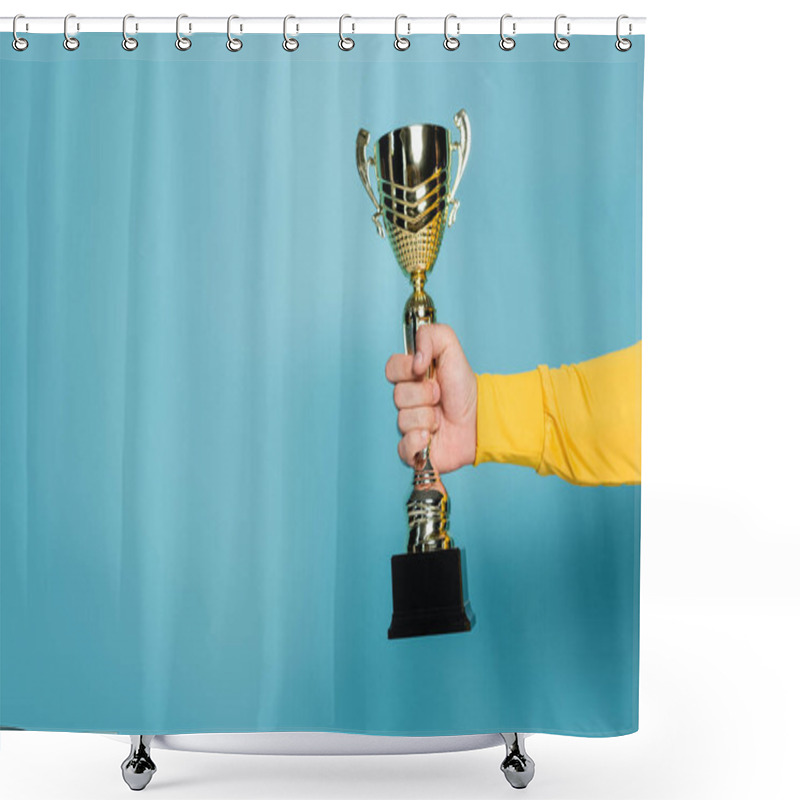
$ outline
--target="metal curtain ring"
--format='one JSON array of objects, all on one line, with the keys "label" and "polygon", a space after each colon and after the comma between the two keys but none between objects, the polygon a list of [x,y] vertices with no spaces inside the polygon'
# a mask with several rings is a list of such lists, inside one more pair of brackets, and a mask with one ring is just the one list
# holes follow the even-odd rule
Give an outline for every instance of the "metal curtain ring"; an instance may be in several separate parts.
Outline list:
[{"label": "metal curtain ring", "polygon": [[[66,50],[71,51],[77,50],[80,44],[79,40],[75,37],[70,36],[68,32],[68,22],[70,18],[76,18],[76,14],[67,14],[64,19],[64,40],[63,45]],[[75,30],[79,30],[79,26],[77,26]]]},{"label": "metal curtain ring", "polygon": [[121,46],[127,51],[134,51],[138,46],[138,41],[136,38],[127,36],[127,20],[135,17],[131,14],[127,14],[123,17],[122,26],[122,39]]},{"label": "metal curtain ring", "polygon": [[[231,31],[231,21],[240,18],[236,15],[230,15],[227,22],[227,38],[226,47],[231,52],[237,52],[242,49],[243,43],[241,39],[232,36]],[[241,32],[241,25],[240,30]]]},{"label": "metal curtain ring", "polygon": [[283,49],[289,52],[293,52],[299,48],[299,40],[288,36],[287,30],[288,20],[297,18],[291,15],[288,15],[284,18],[283,29],[284,42],[282,43]]},{"label": "metal curtain ring", "polygon": [[[176,19],[176,48],[182,51],[187,51],[193,44],[189,38],[182,36],[180,29],[180,23],[181,19],[188,18],[188,14],[179,14]],[[191,32],[191,24],[189,28]]]},{"label": "metal curtain ring", "polygon": [[[499,45],[502,50],[509,51],[515,47],[516,43],[515,39],[504,34],[504,23],[507,18],[512,18],[512,14],[503,14],[500,20],[500,40]],[[512,22],[512,33],[516,34],[516,24]]]},{"label": "metal curtain ring", "polygon": [[457,36],[460,31],[460,22],[457,22],[457,26],[456,30],[457,34],[454,38],[448,35],[448,23],[450,19],[458,17],[454,14],[447,14],[444,20],[444,39],[443,46],[449,51],[454,51],[460,46],[460,42]]},{"label": "metal curtain ring", "polygon": [[19,37],[17,33],[17,20],[26,18],[23,15],[19,14],[13,17],[12,30],[13,37],[12,42],[12,46],[16,51],[21,52],[27,49],[29,42],[24,38]]},{"label": "metal curtain ring", "polygon": [[[555,38],[554,45],[555,49],[562,52],[568,50],[570,43],[567,38],[559,36],[558,25],[560,19],[565,19],[568,17],[564,14],[560,14],[555,17],[554,26],[554,34]],[[567,26],[567,35],[570,35],[570,24],[568,21]]]},{"label": "metal curtain ring", "polygon": [[[352,19],[351,15],[345,14],[340,17],[339,24],[339,40],[338,45],[341,50],[346,51],[352,50],[355,45],[355,41],[351,38],[343,36],[343,23],[345,19]],[[354,24],[351,23],[353,32],[354,30]]]},{"label": "metal curtain ring", "polygon": [[[394,47],[399,51],[407,50],[411,44],[410,39],[404,37],[400,37],[399,32],[399,19],[407,19],[407,15],[401,14],[396,16],[395,21],[395,38]],[[410,34],[410,24],[407,22],[408,33]]]},{"label": "metal curtain ring", "polygon": [[[617,18],[616,25],[616,36],[617,40],[615,46],[618,51],[625,52],[631,49],[632,43],[630,39],[622,38],[620,34],[620,22],[624,19],[629,19],[628,15],[621,15]],[[632,31],[632,27],[629,22],[629,36]]]}]

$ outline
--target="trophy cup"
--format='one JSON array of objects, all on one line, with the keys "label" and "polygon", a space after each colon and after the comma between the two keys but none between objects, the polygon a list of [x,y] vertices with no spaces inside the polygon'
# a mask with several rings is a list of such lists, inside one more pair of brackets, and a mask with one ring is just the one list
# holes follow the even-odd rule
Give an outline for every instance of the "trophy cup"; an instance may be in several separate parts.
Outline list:
[{"label": "trophy cup", "polygon": [[[459,204],[455,197],[470,151],[470,128],[467,113],[462,109],[453,117],[461,139],[451,143],[449,129],[437,125],[419,124],[398,128],[382,136],[368,155],[369,132],[361,128],[356,140],[356,158],[359,175],[376,210],[372,218],[382,239],[387,234],[398,263],[413,285],[413,292],[405,304],[404,317],[405,353],[415,354],[417,329],[436,320],[433,301],[423,288],[438,256],[445,228],[453,224]],[[475,625],[475,617],[465,596],[462,575],[467,575],[463,551],[456,548],[449,534],[449,497],[430,459],[430,442],[415,456],[413,488],[407,503],[409,537],[406,553],[391,558],[393,593],[393,615],[388,639],[468,631]],[[450,190],[451,151],[459,151],[458,167]],[[369,165],[376,167],[377,197],[371,186]],[[426,377],[433,378],[436,367],[432,362]]]}]

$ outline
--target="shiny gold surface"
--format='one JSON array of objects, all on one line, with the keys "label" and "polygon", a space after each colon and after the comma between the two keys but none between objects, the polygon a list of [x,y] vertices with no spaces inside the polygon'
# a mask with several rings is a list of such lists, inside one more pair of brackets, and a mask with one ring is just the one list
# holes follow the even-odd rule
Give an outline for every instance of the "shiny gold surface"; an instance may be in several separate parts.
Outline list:
[{"label": "shiny gold surface", "polygon": [[449,132],[444,127],[433,125],[411,125],[386,134],[379,139],[375,148],[375,158],[378,181],[378,194],[389,239],[398,262],[407,276],[420,271],[427,273],[432,270],[440,249],[446,221],[450,154]]}]

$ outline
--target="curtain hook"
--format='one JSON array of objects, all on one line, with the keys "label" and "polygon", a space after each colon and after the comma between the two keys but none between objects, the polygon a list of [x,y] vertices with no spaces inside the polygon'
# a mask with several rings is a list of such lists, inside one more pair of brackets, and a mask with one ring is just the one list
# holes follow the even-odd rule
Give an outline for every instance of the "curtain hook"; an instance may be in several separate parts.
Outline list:
[{"label": "curtain hook", "polygon": [[[562,52],[567,50],[570,46],[570,42],[567,38],[559,36],[558,25],[560,19],[566,19],[568,15],[560,14],[555,17],[554,28],[554,37],[555,35],[554,46],[555,49]],[[567,37],[570,33],[570,24],[568,21],[567,26]]]},{"label": "curtain hook", "polygon": [[[68,32],[68,21],[72,18],[76,18],[76,14],[67,14],[64,19],[64,38],[63,47],[69,51],[77,50],[80,44],[79,40],[75,37],[70,36]],[[79,25],[76,24],[76,30],[79,30]]]},{"label": "curtain hook", "polygon": [[457,36],[460,32],[460,22],[457,21],[456,36],[452,37],[448,35],[448,23],[450,19],[457,18],[457,14],[447,14],[444,20],[444,39],[443,46],[449,51],[454,51],[460,46],[460,42]]},{"label": "curtain hook", "polygon": [[[182,51],[186,51],[193,45],[189,38],[182,36],[180,29],[180,23],[181,19],[188,18],[188,14],[179,14],[176,19],[176,48]],[[191,24],[190,29],[191,31]]]},{"label": "curtain hook", "polygon": [[122,26],[122,41],[121,46],[127,51],[134,51],[138,46],[138,41],[136,38],[127,36],[127,20],[135,18],[133,14],[127,14],[123,17]]},{"label": "curtain hook", "polygon": [[[227,22],[227,38],[226,47],[231,52],[237,52],[242,49],[243,43],[241,39],[232,36],[231,31],[231,22],[235,19],[239,19],[239,15],[230,15]],[[240,26],[240,33],[242,29],[242,26]]]},{"label": "curtain hook", "polygon": [[[504,23],[507,18],[512,18],[512,14],[503,14],[500,20],[500,40],[499,45],[502,50],[509,51],[515,47],[516,43],[515,39],[510,36],[506,36],[504,33]],[[516,34],[516,24],[515,21],[512,25],[512,33]]]},{"label": "curtain hook", "polygon": [[[345,14],[340,17],[339,24],[339,41],[338,45],[341,50],[346,51],[352,50],[355,45],[354,39],[348,37],[344,37],[343,32],[343,23],[345,19],[353,19],[349,14]],[[351,22],[352,30],[354,32],[355,26]]]},{"label": "curtain hook", "polygon": [[[625,52],[631,49],[632,43],[630,39],[622,38],[620,34],[620,22],[624,19],[629,19],[628,15],[621,15],[617,18],[616,25],[616,36],[617,40],[615,44],[616,49],[621,52]],[[629,28],[628,32],[629,36],[632,32],[632,26],[629,22],[628,28]]]},{"label": "curtain hook", "polygon": [[[396,16],[395,21],[395,38],[394,47],[399,51],[406,51],[411,45],[410,39],[399,36],[399,19],[407,19],[407,15],[401,14]],[[407,22],[407,33],[410,34],[410,24]]]},{"label": "curtain hook", "polygon": [[12,32],[13,36],[12,45],[16,51],[21,52],[27,49],[29,42],[24,38],[19,37],[17,33],[17,20],[26,18],[24,15],[19,14],[14,16],[12,24]]},{"label": "curtain hook", "polygon": [[[289,19],[297,19],[292,15],[288,15],[284,18],[283,31],[284,40],[282,44],[285,51],[292,52],[296,51],[299,47],[299,40],[288,36],[287,28]],[[295,29],[299,31],[299,26]]]}]

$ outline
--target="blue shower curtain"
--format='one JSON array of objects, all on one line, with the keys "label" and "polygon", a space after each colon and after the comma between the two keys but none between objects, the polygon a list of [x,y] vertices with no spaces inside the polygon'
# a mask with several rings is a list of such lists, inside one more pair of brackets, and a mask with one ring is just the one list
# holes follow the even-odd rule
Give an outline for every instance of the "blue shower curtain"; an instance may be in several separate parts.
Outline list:
[{"label": "blue shower curtain", "polygon": [[594,736],[629,734],[638,726],[639,487],[581,488],[516,465],[484,464],[444,476],[452,502],[451,533],[467,554],[469,595],[478,623],[470,633],[389,641],[392,555],[405,550],[411,471],[397,457],[396,411],[383,368],[390,353],[402,351],[401,314],[410,289],[385,241],[377,238],[353,156],[359,127],[382,133],[414,121],[447,125],[462,107],[472,120],[472,152],[459,192],[461,207],[427,286],[442,321],[454,327],[475,372],[509,373],[582,360],[631,345],[641,337],[641,176],[643,36],[619,53],[613,36],[573,36],[568,51],[555,51],[552,36],[523,35],[510,53],[498,48],[498,36],[464,35],[456,52],[444,50],[441,36],[417,35],[406,52],[394,50],[392,36],[358,35],[352,52],[340,51],[335,35],[303,35],[296,53],[284,52],[279,35],[245,35],[242,51],[230,53],[221,34],[195,34],[190,51],[178,52],[173,34],[141,35],[138,50],[126,53],[117,34],[85,34],[77,51],[65,51],[60,35],[28,35],[29,49],[17,53],[4,33],[0,38],[1,141],[0,320],[0,725],[36,730],[148,733],[321,730],[409,736],[521,731]]}]

